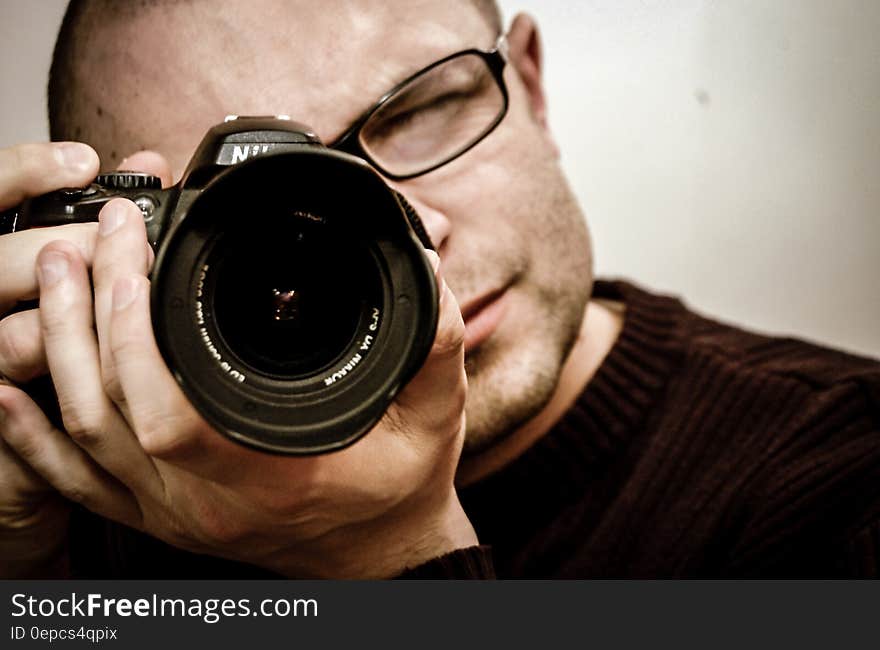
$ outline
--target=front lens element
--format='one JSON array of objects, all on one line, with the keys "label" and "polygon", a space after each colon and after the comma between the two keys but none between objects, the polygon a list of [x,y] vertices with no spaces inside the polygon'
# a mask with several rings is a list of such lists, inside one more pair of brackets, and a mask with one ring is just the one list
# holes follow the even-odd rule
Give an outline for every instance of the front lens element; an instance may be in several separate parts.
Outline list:
[{"label": "front lens element", "polygon": [[369,261],[368,256],[341,237],[331,237],[322,223],[298,218],[269,232],[251,233],[227,232],[211,257],[216,267],[216,278],[212,283],[215,325],[229,351],[243,363],[260,374],[289,379],[311,375],[329,366],[343,354],[353,341],[366,304],[362,281]]}]

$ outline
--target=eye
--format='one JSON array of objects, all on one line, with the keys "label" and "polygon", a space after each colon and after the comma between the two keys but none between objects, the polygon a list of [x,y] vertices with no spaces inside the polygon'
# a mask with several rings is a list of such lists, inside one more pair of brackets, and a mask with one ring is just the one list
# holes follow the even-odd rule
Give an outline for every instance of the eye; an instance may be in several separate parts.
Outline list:
[{"label": "eye", "polygon": [[467,53],[448,60],[414,78],[400,88],[372,113],[360,129],[359,141],[363,150],[378,166],[390,173],[403,175],[438,165],[456,156],[477,142],[494,127],[506,106],[503,92],[486,60],[475,54]]},{"label": "eye", "polygon": [[386,113],[374,123],[370,124],[369,140],[382,140],[397,136],[406,137],[406,134],[430,129],[447,123],[461,113],[465,105],[472,94],[459,92],[448,92],[442,95],[415,105],[408,106],[402,102]]}]

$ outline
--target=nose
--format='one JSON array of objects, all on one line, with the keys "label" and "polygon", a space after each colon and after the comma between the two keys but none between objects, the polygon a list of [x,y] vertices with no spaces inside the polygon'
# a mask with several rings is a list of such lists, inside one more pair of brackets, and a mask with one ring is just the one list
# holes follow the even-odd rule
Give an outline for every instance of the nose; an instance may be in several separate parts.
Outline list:
[{"label": "nose", "polygon": [[442,249],[451,231],[451,221],[443,212],[431,206],[419,197],[411,188],[403,187],[396,183],[391,183],[392,187],[405,196],[407,200],[417,212],[437,252],[442,255]]}]

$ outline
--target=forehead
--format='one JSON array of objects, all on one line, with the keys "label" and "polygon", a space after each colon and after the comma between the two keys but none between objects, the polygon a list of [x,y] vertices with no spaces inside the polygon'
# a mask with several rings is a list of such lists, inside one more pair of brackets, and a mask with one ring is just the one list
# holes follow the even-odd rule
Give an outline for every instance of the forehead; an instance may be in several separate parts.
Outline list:
[{"label": "forehead", "polygon": [[331,140],[384,92],[414,71],[449,53],[469,47],[489,48],[494,38],[488,23],[470,0],[327,1],[283,0],[193,2],[163,2],[98,29],[99,48],[91,47],[92,67],[101,69],[101,83],[84,82],[93,98],[114,121],[114,132],[147,142],[120,142],[118,146],[138,148],[144,144],[154,147],[192,148],[207,128],[228,114],[251,115],[286,114],[313,127],[325,141]]}]

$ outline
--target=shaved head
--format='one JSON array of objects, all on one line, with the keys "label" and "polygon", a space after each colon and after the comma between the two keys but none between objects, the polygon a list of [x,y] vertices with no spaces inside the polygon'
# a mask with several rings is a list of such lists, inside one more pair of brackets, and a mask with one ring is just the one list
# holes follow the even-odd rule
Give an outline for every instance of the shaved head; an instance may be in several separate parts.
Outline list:
[{"label": "shaved head", "polygon": [[[57,37],[50,71],[47,96],[50,136],[53,141],[70,140],[99,143],[88,126],[95,123],[94,117],[104,118],[104,108],[98,103],[92,104],[80,94],[88,84],[83,78],[87,75],[100,75],[102,66],[125,64],[99,56],[87,56],[86,48],[92,47],[98,34],[107,32],[118,22],[132,20],[149,11],[200,1],[196,0],[145,0],[126,2],[111,0],[70,0]],[[501,12],[495,0],[462,0],[477,10],[495,34],[500,34],[503,28]],[[115,166],[126,152],[112,146],[109,150],[99,151],[105,168]],[[141,143],[141,150],[149,143]]]}]

